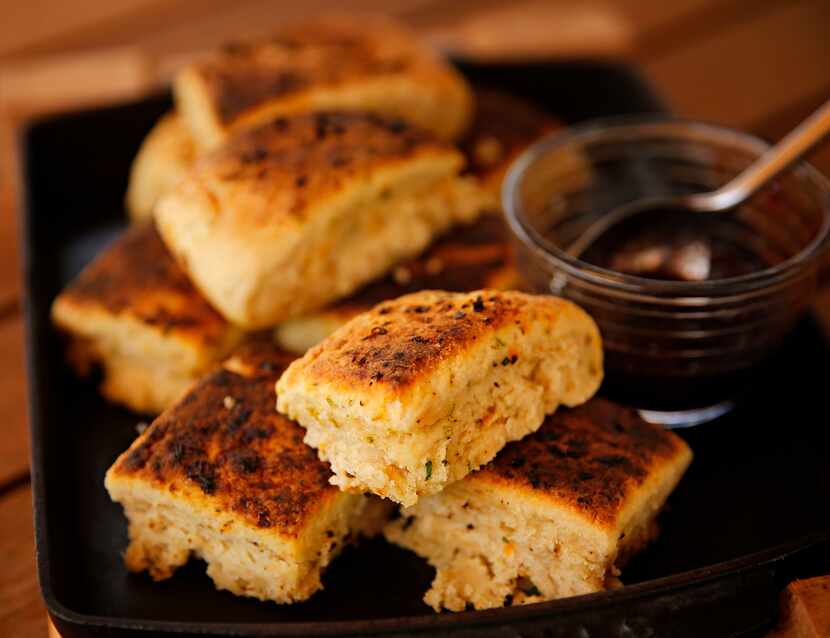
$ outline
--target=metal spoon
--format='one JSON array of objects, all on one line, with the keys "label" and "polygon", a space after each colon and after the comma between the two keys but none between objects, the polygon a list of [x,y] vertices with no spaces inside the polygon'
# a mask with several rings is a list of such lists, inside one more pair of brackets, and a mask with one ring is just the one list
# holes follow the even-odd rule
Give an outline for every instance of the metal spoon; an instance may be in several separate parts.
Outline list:
[{"label": "metal spoon", "polygon": [[717,190],[710,192],[667,197],[662,196],[639,199],[614,209],[587,227],[584,233],[566,249],[572,257],[579,257],[601,236],[624,220],[637,215],[661,209],[674,210],[684,210],[695,213],[718,213],[731,211],[743,203],[817,144],[830,132],[830,99],[779,142],[773,146],[742,172]]}]

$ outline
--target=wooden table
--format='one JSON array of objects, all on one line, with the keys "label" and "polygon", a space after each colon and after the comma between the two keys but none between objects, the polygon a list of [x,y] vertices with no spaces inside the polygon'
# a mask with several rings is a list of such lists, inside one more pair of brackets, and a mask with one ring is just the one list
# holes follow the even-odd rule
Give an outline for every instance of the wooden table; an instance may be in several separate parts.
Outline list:
[{"label": "wooden table", "polygon": [[[344,6],[334,0],[306,0],[295,5],[264,0],[181,0],[161,4],[155,0],[78,0],[72,3],[44,0],[15,4],[13,10],[6,9],[0,24],[0,106],[7,116],[0,121],[0,299],[0,420],[4,429],[0,441],[0,565],[0,636],[42,636],[46,634],[45,612],[39,594],[34,565],[20,309],[20,291],[16,263],[16,202],[11,177],[13,165],[10,114],[19,118],[36,100],[52,109],[61,103],[47,83],[27,86],[45,57],[48,73],[59,79],[67,66],[100,59],[83,51],[116,46],[126,68],[135,71],[130,53],[138,50],[166,59],[237,35],[263,33],[287,17]],[[610,0],[599,6],[615,26],[624,25],[632,39],[627,54],[641,69],[678,114],[733,125],[775,140],[830,95],[830,4],[825,0]],[[419,28],[440,27],[498,4],[492,0],[457,0],[451,4],[430,0],[356,0],[348,8],[392,12]],[[814,157],[820,168],[830,174],[830,148]],[[124,94],[142,89],[140,84],[119,87]],[[823,306],[830,307],[829,291]]]}]

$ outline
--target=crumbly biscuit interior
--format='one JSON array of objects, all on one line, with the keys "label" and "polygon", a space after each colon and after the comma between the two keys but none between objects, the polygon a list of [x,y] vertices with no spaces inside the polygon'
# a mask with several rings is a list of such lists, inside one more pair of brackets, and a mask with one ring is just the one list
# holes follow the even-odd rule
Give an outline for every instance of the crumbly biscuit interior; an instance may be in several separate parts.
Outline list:
[{"label": "crumbly biscuit interior", "polygon": [[385,532],[388,539],[416,552],[437,568],[436,577],[423,600],[437,611],[444,609],[459,611],[471,606],[480,609],[527,603],[600,591],[617,585],[621,555],[633,552],[656,536],[655,509],[646,506],[630,525],[622,541],[565,508],[538,503],[506,490],[494,490],[488,485],[465,480],[448,487],[442,494],[422,498],[416,506],[403,511],[400,519],[388,525]]},{"label": "crumbly biscuit interior", "polygon": [[388,514],[388,505],[377,499],[355,494],[339,494],[327,504],[298,537],[290,538],[259,530],[239,522],[231,515],[175,496],[164,489],[108,475],[106,484],[112,498],[122,504],[129,522],[129,544],[124,561],[131,571],[148,571],[155,580],[167,579],[193,556],[207,562],[207,573],[217,587],[238,595],[284,603],[304,600],[321,587],[320,578],[323,570],[342,548],[360,535],[372,536],[379,531]]}]

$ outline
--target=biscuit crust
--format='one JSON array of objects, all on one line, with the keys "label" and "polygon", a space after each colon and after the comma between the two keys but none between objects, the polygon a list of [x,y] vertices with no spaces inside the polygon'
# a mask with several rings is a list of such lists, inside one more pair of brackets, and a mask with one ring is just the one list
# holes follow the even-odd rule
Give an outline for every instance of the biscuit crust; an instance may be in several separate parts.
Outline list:
[{"label": "biscuit crust", "polygon": [[131,228],[100,255],[55,299],[52,309],[53,322],[69,337],[69,359],[79,373],[85,374],[98,365],[103,371],[102,392],[110,399],[140,412],[159,413],[197,378],[219,362],[243,337],[243,332],[231,325],[201,296],[168,252],[152,223]]},{"label": "biscuit crust", "polygon": [[291,539],[297,538],[308,525],[308,521],[337,496],[338,490],[329,484],[330,470],[302,440],[304,433],[300,427],[275,411],[274,381],[279,377],[282,361],[265,369],[261,364],[251,378],[223,369],[218,370],[202,380],[197,389],[159,417],[145,433],[115,463],[109,473],[110,477],[142,481],[176,493],[207,508],[217,507],[245,524]]},{"label": "biscuit crust", "polygon": [[114,315],[127,315],[148,326],[169,334],[174,331],[177,337],[206,347],[222,343],[228,329],[227,322],[200,295],[168,252],[154,227],[150,226],[131,228],[76,278],[57,299],[56,307],[68,311],[70,307],[77,312],[98,310]]},{"label": "biscuit crust", "polygon": [[381,18],[323,17],[287,27],[270,38],[254,42],[238,42],[227,45],[204,60],[185,68],[176,79],[174,86],[177,106],[186,119],[197,142],[203,148],[215,147],[240,130],[267,122],[277,117],[305,111],[325,109],[363,110],[404,119],[430,130],[446,139],[456,138],[466,127],[473,111],[470,90],[458,72],[416,41],[410,33],[395,23]]},{"label": "biscuit crust", "polygon": [[[292,365],[281,382],[284,387],[297,382],[327,384],[334,388],[384,395],[398,399],[431,375],[446,362],[463,354],[494,335],[503,327],[514,324],[524,334],[537,322],[553,325],[562,317],[588,317],[573,304],[558,298],[532,295],[512,291],[482,290],[462,294],[425,290],[382,303],[355,319]],[[503,344],[498,351],[510,362],[514,354],[509,345]],[[598,336],[586,345],[597,349],[599,345]],[[503,358],[495,356],[493,363],[502,364]]]},{"label": "biscuit crust", "polygon": [[529,499],[546,500],[560,507],[566,507],[612,534],[622,524],[626,508],[637,492],[651,476],[678,462],[685,468],[691,457],[689,449],[682,439],[668,431],[646,422],[632,409],[624,408],[606,400],[594,399],[587,404],[555,414],[547,419],[541,428],[521,441],[512,443],[505,447],[494,460],[469,477],[470,481],[486,485],[495,490],[509,489]]}]

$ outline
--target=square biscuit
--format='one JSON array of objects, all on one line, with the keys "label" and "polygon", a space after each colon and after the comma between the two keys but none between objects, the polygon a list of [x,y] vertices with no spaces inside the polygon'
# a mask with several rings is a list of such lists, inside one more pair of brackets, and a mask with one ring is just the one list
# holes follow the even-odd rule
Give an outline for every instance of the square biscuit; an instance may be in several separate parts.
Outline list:
[{"label": "square biscuit", "polygon": [[307,428],[306,442],[332,465],[334,483],[345,489],[369,491],[410,506],[424,495],[435,493],[491,460],[506,443],[532,433],[559,404],[571,406],[585,401],[598,389],[602,376],[602,351],[599,333],[593,320],[577,306],[562,299],[514,292],[486,290],[465,293],[425,291],[382,303],[346,324],[289,366],[279,381],[277,409]]},{"label": "square biscuit", "polygon": [[196,159],[197,152],[188,129],[178,114],[173,111],[162,116],[143,141],[131,166],[125,203],[130,218],[135,221],[142,221],[152,219],[153,207],[160,197],[170,191],[187,171]]},{"label": "square biscuit", "polygon": [[173,402],[196,380],[221,361],[243,337],[243,332],[230,324],[200,295],[170,255],[152,224],[143,224],[129,229],[80,273],[52,303],[53,323],[69,338],[68,352],[70,364],[83,376],[99,366],[103,375],[101,391],[108,399],[144,413],[157,414]]},{"label": "square biscuit", "polygon": [[175,79],[174,90],[177,109],[186,121],[198,146],[205,149],[217,147],[241,130],[262,124],[281,116],[316,110],[356,110],[376,113],[402,119],[422,127],[445,139],[455,139],[467,127],[473,111],[471,92],[462,76],[428,47],[423,46],[403,27],[385,18],[336,16],[318,18],[287,27],[265,40],[233,43],[182,70]]},{"label": "square biscuit", "polygon": [[342,548],[362,535],[375,535],[388,517],[389,505],[374,497],[341,492],[329,483],[330,470],[303,441],[303,429],[274,411],[274,382],[290,358],[261,344],[256,359],[242,353],[229,359],[227,366],[211,373],[150,425],[108,470],[104,483],[112,499],[122,505],[129,522],[129,545],[124,558],[129,571],[147,571],[156,580],[168,578],[192,557],[203,559],[216,587],[243,596],[284,603],[305,600],[321,587],[321,574]]},{"label": "square biscuit", "polygon": [[387,539],[420,554],[436,568],[436,576],[424,600],[435,609],[463,610],[471,606],[480,609],[533,602],[600,591],[620,584],[618,578],[625,561],[657,535],[656,517],[690,463],[692,455],[684,441],[672,433],[642,420],[635,411],[595,398],[583,406],[551,415],[537,432],[504,448],[493,461],[437,494],[423,498],[384,529]]},{"label": "square biscuit", "polygon": [[435,236],[457,223],[473,221],[481,211],[482,199],[474,179],[459,176],[464,158],[456,149],[409,125],[364,113],[302,113],[240,135],[223,147],[200,159],[179,185],[156,205],[155,217],[161,236],[203,294],[229,321],[249,329],[270,327],[293,316],[300,316],[347,295],[384,272],[398,260],[419,254]]},{"label": "square biscuit", "polygon": [[358,315],[369,310],[380,302],[421,290],[436,289],[459,292],[488,288],[503,290],[518,288],[522,282],[516,266],[506,223],[500,213],[487,213],[473,223],[459,226],[440,238],[418,257],[398,263],[389,274],[363,287],[350,296],[311,314],[285,321],[275,328],[274,335],[277,344],[288,351],[303,354],[338,328]]}]

